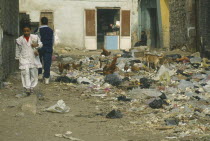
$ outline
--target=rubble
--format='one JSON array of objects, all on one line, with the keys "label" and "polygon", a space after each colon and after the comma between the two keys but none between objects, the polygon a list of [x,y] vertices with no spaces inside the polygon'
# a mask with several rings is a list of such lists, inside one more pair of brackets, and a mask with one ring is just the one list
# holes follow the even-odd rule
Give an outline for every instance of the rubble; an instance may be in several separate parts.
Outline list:
[{"label": "rubble", "polygon": [[[113,109],[117,109],[119,110],[105,111],[102,113],[109,113],[103,116],[110,119],[123,118],[122,110],[127,115],[141,114],[142,116],[141,122],[137,121],[132,121],[129,123],[136,125],[140,124],[158,130],[166,131],[171,133],[171,136],[165,137],[168,139],[173,139],[182,138],[189,135],[198,134],[203,134],[200,128],[195,127],[193,131],[191,127],[199,123],[205,129],[210,126],[204,123],[200,123],[199,120],[209,118],[210,112],[209,104],[210,96],[210,64],[208,59],[202,59],[199,53],[192,54],[185,52],[186,55],[174,53],[163,56],[165,60],[170,60],[170,63],[167,61],[159,66],[156,71],[153,66],[150,68],[146,67],[147,63],[143,56],[140,54],[146,50],[147,53],[158,55],[163,53],[154,52],[156,53],[149,52],[147,48],[143,49],[136,49],[129,51],[124,51],[121,56],[118,56],[117,61],[113,63],[113,59],[117,55],[113,53],[107,56],[93,55],[90,57],[85,56],[73,61],[77,64],[82,61],[81,68],[83,69],[72,69],[62,76],[57,76],[56,82],[71,83],[77,89],[82,91],[81,96],[88,99],[92,97],[98,107],[106,103]],[[112,63],[113,69],[111,73],[103,73],[104,66]],[[59,72],[55,69],[55,73]],[[104,109],[98,108],[98,109],[102,110]]]}]

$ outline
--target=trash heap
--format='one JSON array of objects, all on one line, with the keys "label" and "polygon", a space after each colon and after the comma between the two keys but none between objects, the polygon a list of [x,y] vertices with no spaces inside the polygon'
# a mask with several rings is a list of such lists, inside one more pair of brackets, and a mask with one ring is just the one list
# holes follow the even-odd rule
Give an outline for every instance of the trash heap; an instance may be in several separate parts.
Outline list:
[{"label": "trash heap", "polygon": [[[71,65],[72,61],[76,64],[82,63],[81,69],[70,69],[59,75],[57,65],[55,65],[53,78],[55,82],[64,83],[70,83],[75,85],[79,89],[83,88],[82,97],[98,97],[101,101],[101,103],[109,103],[111,108],[110,111],[106,111],[105,117],[111,119],[118,118],[122,118],[125,116],[134,116],[134,120],[137,115],[141,115],[141,120],[130,121],[131,126],[143,125],[140,127],[146,127],[152,129],[161,130],[171,135],[166,138],[173,139],[196,135],[204,136],[209,134],[210,127],[209,123],[210,111],[210,61],[205,58],[201,58],[199,53],[196,53],[186,56],[179,54],[174,54],[164,55],[163,59],[159,66],[158,70],[148,67],[144,57],[145,56],[135,57],[132,52],[124,52],[121,55],[117,54],[105,57],[106,56],[97,55],[89,57],[84,57],[77,60],[67,57],[61,58],[56,63],[60,63],[62,59]],[[116,68],[118,69],[112,74],[103,75],[103,70],[104,66],[112,62],[114,56],[122,56],[117,59]],[[124,105],[118,104],[124,102]]]}]

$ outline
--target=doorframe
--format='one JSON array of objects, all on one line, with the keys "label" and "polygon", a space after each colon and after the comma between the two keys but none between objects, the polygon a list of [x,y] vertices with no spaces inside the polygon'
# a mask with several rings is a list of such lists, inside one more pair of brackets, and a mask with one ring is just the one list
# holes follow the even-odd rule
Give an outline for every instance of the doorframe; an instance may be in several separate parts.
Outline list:
[{"label": "doorframe", "polygon": [[119,34],[118,45],[118,50],[120,50],[120,46],[121,32],[121,17],[122,13],[121,15],[122,9],[121,7],[97,7],[95,8],[96,10],[96,19],[95,17],[96,21],[96,37],[97,49],[98,51],[97,35],[98,37],[97,30],[98,24],[97,20],[98,22],[97,18],[98,14],[98,9],[105,9],[109,10],[110,8],[110,10],[113,9],[118,9],[120,13],[119,17],[120,15],[120,34],[119,32],[120,36]]},{"label": "doorframe", "polygon": [[160,48],[163,48],[163,36],[162,23],[161,13],[161,9],[160,0],[156,0],[157,8],[157,12],[158,24],[158,28],[159,32],[158,30],[160,42]]}]

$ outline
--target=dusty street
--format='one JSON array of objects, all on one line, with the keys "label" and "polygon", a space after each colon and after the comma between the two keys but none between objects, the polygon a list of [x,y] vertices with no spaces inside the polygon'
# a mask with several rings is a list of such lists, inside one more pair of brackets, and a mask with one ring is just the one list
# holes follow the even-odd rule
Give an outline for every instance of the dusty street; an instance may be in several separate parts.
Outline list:
[{"label": "dusty street", "polygon": [[210,0],[0,0],[0,141],[210,141],[210,6]]},{"label": "dusty street", "polygon": [[[121,96],[122,94],[128,96],[128,91],[120,88],[112,87],[107,91],[90,88],[90,85],[69,83],[55,82],[54,81],[48,85],[40,83],[36,90],[34,95],[27,97],[17,98],[17,94],[21,94],[23,90],[21,85],[20,74],[17,72],[9,77],[6,82],[4,88],[0,90],[0,118],[1,122],[0,131],[0,137],[1,141],[59,141],[73,140],[96,141],[162,141],[175,140],[186,141],[190,140],[197,141],[205,141],[210,140],[208,127],[209,119],[208,117],[200,117],[193,115],[189,118],[183,116],[183,123],[176,126],[166,126],[164,120],[169,117],[174,117],[180,115],[176,113],[168,113],[167,111],[172,109],[165,108],[153,109],[148,106],[146,101],[143,102],[136,99],[136,96],[131,96],[133,101],[118,101],[117,97]],[[56,113],[46,112],[46,108],[56,104],[58,100],[64,100],[65,104],[70,107],[70,111],[66,113]],[[118,109],[123,113],[123,118],[111,119],[106,118],[106,115],[114,109]],[[57,61],[54,61],[52,69],[54,72],[58,72]],[[73,54],[68,55],[76,59],[82,58],[82,53],[78,54],[71,55]],[[72,132],[70,139],[63,136],[67,132]],[[88,56],[99,54],[99,52],[90,52]],[[186,100],[178,100],[183,103]],[[205,102],[200,101],[200,105]]]},{"label": "dusty street", "polygon": [[[162,133],[148,128],[144,126],[130,124],[130,121],[135,121],[141,120],[142,114],[129,114],[123,113],[126,115],[121,119],[106,119],[105,117],[106,113],[110,111],[114,102],[117,106],[124,107],[129,103],[109,101],[109,99],[105,100],[105,101],[99,98],[89,97],[91,98],[83,97],[82,98],[81,93],[85,90],[78,89],[71,86],[64,85],[56,83],[51,83],[47,89],[45,85],[41,85],[40,88],[45,95],[45,100],[37,100],[37,110],[36,115],[29,114],[25,113],[21,110],[21,106],[27,98],[19,99],[15,98],[15,95],[21,91],[20,80],[15,79],[11,77],[12,86],[9,88],[1,90],[1,111],[0,118],[1,122],[0,131],[0,135],[1,141],[64,141],[69,139],[66,139],[55,137],[55,134],[62,134],[68,131],[73,132],[73,137],[88,141],[128,141],[135,140],[133,141],[152,140],[160,140],[166,136]],[[62,98],[71,109],[69,113],[62,114],[43,112],[44,108],[48,107],[56,103],[56,102]]]}]

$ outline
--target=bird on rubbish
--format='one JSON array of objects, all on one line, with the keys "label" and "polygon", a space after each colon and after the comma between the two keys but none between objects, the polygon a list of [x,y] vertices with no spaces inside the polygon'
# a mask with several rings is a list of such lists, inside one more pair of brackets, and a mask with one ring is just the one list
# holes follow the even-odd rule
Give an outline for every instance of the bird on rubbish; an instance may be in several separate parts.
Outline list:
[{"label": "bird on rubbish", "polygon": [[59,62],[58,66],[60,74],[62,74],[64,70],[69,71],[70,69],[70,64],[68,63],[66,64]]},{"label": "bird on rubbish", "polygon": [[117,66],[116,65],[118,57],[116,57],[118,56],[114,57],[112,62],[110,63],[112,64],[106,64],[103,69],[103,74],[105,75],[112,74],[117,70]]},{"label": "bird on rubbish", "polygon": [[108,51],[107,51],[103,46],[101,55],[108,56],[112,53]]},{"label": "bird on rubbish", "polygon": [[74,61],[72,64],[72,68],[76,70],[81,70],[83,62],[81,60],[79,64],[75,64]]},{"label": "bird on rubbish", "polygon": [[124,67],[124,71],[127,72],[129,68],[129,65],[126,63]]}]

